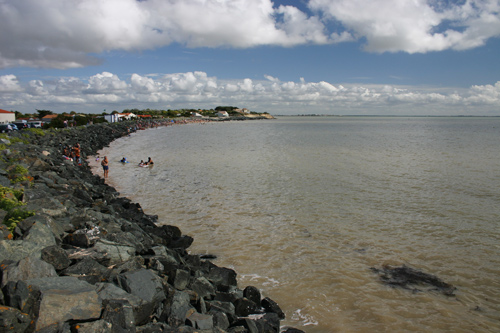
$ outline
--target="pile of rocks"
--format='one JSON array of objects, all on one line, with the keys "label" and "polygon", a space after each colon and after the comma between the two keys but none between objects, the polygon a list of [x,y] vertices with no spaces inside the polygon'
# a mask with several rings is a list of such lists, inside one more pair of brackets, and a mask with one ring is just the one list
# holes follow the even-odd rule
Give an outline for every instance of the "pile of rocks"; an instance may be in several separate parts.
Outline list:
[{"label": "pile of rocks", "polygon": [[[0,271],[1,275],[0,310],[0,331],[29,332],[279,332],[284,314],[276,302],[267,297],[262,297],[258,289],[251,286],[241,289],[237,285],[235,270],[217,266],[212,262],[186,251],[193,241],[192,237],[182,234],[178,227],[158,223],[158,218],[144,213],[139,205],[119,196],[115,189],[106,185],[101,178],[92,174],[85,161],[81,167],[61,156],[62,147],[79,143],[82,149],[82,157],[91,156],[115,139],[128,134],[133,124],[129,123],[98,124],[85,127],[42,133],[28,132],[14,134],[25,141],[9,144],[0,154],[0,185],[12,186],[6,170],[13,164],[24,166],[32,178],[14,185],[24,191],[23,208],[37,213],[20,222],[11,234],[3,225],[0,243]],[[290,327],[287,332],[302,332]]]}]

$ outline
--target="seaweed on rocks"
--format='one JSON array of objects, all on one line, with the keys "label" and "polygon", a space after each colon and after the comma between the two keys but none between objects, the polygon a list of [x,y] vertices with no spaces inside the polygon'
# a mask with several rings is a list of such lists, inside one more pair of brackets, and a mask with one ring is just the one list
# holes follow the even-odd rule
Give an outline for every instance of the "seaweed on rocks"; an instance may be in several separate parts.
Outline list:
[{"label": "seaweed on rocks", "polygon": [[438,291],[447,296],[455,296],[454,292],[457,288],[452,285],[431,274],[409,267],[405,265],[397,266],[384,265],[381,269],[372,267],[371,270],[379,275],[380,279],[383,283],[393,287],[399,287],[417,292],[422,291],[414,286],[430,286],[429,290]]},{"label": "seaweed on rocks", "polygon": [[[219,267],[212,262],[213,256],[191,255],[187,251],[193,240],[191,236],[183,235],[179,227],[167,225],[156,216],[145,214],[140,205],[120,196],[117,191],[91,172],[86,159],[117,138],[127,135],[134,126],[133,121],[114,124],[100,124],[57,131],[47,131],[45,135],[29,131],[13,134],[24,141],[9,146],[9,151],[1,154],[0,172],[13,163],[24,166],[33,180],[15,184],[16,188],[24,191],[23,204],[36,214],[18,223],[12,232],[2,230],[0,236],[0,331],[11,330],[18,332],[57,331],[87,332],[93,330],[110,331],[139,331],[188,332],[194,331],[231,332],[242,329],[260,332],[280,332],[279,321],[285,317],[278,304],[267,297],[262,299],[259,291],[251,286],[242,291],[237,285],[236,272],[230,268]],[[83,162],[81,166],[63,158],[60,147],[80,143]]]}]

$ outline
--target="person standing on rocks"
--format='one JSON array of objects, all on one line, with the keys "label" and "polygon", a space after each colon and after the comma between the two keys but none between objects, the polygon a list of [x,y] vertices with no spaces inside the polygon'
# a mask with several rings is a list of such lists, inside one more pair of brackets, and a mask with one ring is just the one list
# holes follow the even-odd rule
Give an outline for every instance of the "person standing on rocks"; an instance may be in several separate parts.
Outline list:
[{"label": "person standing on rocks", "polygon": [[101,164],[103,168],[104,174],[104,178],[107,178],[108,176],[109,167],[108,162],[107,156],[104,156],[103,160],[102,160]]},{"label": "person standing on rocks", "polygon": [[81,155],[80,157],[81,151],[79,143],[78,143],[74,145],[73,149],[73,153],[75,157],[75,160],[78,165],[81,165]]}]

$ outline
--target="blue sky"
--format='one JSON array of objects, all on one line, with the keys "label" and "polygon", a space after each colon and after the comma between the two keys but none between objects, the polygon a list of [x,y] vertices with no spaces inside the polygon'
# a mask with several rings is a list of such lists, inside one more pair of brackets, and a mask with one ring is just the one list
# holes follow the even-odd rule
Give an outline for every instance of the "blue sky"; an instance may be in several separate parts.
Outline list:
[{"label": "blue sky", "polygon": [[500,0],[305,0],[285,1],[255,0],[4,0],[0,2],[0,108],[28,113],[40,108],[58,112],[73,111],[89,113],[135,108],[144,109],[213,108],[219,105],[231,105],[274,114],[320,113],[325,114],[450,115],[500,115]]}]

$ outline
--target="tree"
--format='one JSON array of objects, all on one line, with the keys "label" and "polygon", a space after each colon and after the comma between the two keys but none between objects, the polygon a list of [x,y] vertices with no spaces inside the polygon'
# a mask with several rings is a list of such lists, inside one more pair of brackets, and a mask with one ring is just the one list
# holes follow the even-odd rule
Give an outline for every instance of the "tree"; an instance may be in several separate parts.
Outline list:
[{"label": "tree", "polygon": [[38,118],[40,119],[47,115],[52,115],[53,113],[52,111],[48,110],[38,110],[37,108]]},{"label": "tree", "polygon": [[237,107],[229,106],[217,106],[215,109],[215,111],[227,111],[228,113],[236,109],[237,109]]}]

